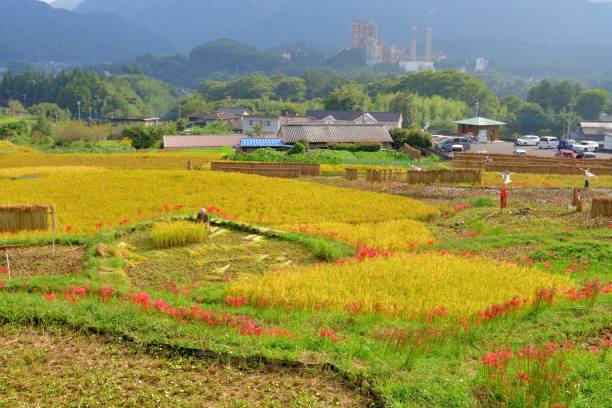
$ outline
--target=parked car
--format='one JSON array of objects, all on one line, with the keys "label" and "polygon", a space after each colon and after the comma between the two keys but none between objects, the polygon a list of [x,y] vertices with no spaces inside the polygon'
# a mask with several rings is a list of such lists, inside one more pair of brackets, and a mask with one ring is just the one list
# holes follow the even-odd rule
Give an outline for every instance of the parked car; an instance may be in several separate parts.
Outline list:
[{"label": "parked car", "polygon": [[557,149],[559,144],[559,142],[558,138],[546,136],[541,138],[539,144],[538,143],[539,149]]},{"label": "parked car", "polygon": [[560,140],[557,148],[559,149],[557,150],[573,150],[573,144],[577,143],[576,142],[575,140],[571,139],[563,139],[561,140]]},{"label": "parked car", "polygon": [[451,148],[451,152],[464,152],[464,146],[461,144],[453,144]]},{"label": "parked car", "polygon": [[453,152],[453,145],[461,145],[464,151],[470,151],[471,147],[469,139],[466,137],[453,137],[444,140],[438,144],[439,150],[447,152]]},{"label": "parked car", "polygon": [[532,135],[528,135],[517,139],[515,143],[518,146],[536,146],[538,145],[540,141],[540,137],[538,136]]},{"label": "parked car", "polygon": [[597,157],[595,153],[591,152],[580,152],[582,153],[578,153],[576,156],[577,159],[588,160],[593,160],[597,159]]},{"label": "parked car", "polygon": [[518,156],[527,156],[527,151],[523,149],[516,149],[513,151],[513,155]]},{"label": "parked car", "polygon": [[583,141],[573,144],[572,150],[576,152],[594,152],[598,150],[599,149],[599,145],[594,142]]},{"label": "parked car", "polygon": [[575,158],[574,153],[572,150],[562,149],[564,150],[559,150],[555,155],[556,158]]},{"label": "parked car", "polygon": [[599,143],[592,141],[584,141],[584,143],[588,144],[588,145],[593,147],[593,152],[595,152],[599,151],[600,147]]}]

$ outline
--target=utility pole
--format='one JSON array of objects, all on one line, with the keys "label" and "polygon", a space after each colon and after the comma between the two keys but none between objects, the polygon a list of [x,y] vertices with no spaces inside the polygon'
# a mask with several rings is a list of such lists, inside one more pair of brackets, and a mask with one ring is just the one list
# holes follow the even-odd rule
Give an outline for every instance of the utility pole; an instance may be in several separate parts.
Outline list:
[{"label": "utility pole", "polygon": [[91,127],[92,123],[92,107],[89,107],[89,127]]},{"label": "utility pole", "polygon": [[78,121],[80,125],[81,119],[81,102],[79,101],[77,101],[78,113]]},{"label": "utility pole", "polygon": [[480,109],[479,98],[477,98],[476,105],[476,117],[480,117]]},{"label": "utility pole", "polygon": [[571,124],[573,113],[573,107],[571,104],[569,107],[570,109],[569,114],[567,118],[567,134],[566,139],[570,139],[571,133]]}]

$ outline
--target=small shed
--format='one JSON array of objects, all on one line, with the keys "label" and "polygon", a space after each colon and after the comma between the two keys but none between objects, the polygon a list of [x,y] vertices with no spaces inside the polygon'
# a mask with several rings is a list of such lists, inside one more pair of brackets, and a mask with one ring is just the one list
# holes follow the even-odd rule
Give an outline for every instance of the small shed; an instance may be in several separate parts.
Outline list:
[{"label": "small shed", "polygon": [[260,149],[265,148],[269,148],[281,150],[287,150],[291,148],[291,145],[284,144],[283,140],[279,138],[241,138],[239,147],[242,152],[248,153]]},{"label": "small shed", "polygon": [[342,124],[304,124],[302,125],[284,125],[281,129],[279,133],[285,143],[290,144],[294,144],[301,140],[306,140],[314,147],[323,147],[329,144],[371,144],[375,143],[385,147],[391,146],[393,140],[389,133],[388,129],[383,125],[378,124],[368,125]]},{"label": "small shed", "polygon": [[490,143],[500,138],[501,128],[507,124],[505,123],[481,117],[477,117],[469,119],[454,122],[458,125],[458,135],[471,135],[477,138],[483,134]]},{"label": "small shed", "polygon": [[243,135],[237,134],[224,134],[222,135],[197,135],[191,136],[169,135],[163,136],[163,149],[179,149],[210,148],[233,147],[238,145]]}]

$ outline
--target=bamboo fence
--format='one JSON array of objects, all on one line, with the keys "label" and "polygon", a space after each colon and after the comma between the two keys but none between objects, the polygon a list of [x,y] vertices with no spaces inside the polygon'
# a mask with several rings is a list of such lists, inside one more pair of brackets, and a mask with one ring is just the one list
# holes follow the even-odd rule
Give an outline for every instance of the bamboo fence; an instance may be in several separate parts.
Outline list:
[{"label": "bamboo fence", "polygon": [[592,209],[591,213],[593,217],[612,217],[612,195],[607,197],[597,197],[593,198]]},{"label": "bamboo fence", "polygon": [[47,230],[49,226],[48,216],[49,212],[49,207],[42,205],[12,205],[8,206],[0,206],[0,232],[16,233],[22,231],[28,231]]},{"label": "bamboo fence", "polygon": [[482,171],[474,169],[447,169],[425,170],[420,171],[414,170],[403,171],[393,170],[368,169],[366,175],[366,181],[372,182],[401,181],[410,184],[456,184],[461,183],[480,184],[482,181]]}]

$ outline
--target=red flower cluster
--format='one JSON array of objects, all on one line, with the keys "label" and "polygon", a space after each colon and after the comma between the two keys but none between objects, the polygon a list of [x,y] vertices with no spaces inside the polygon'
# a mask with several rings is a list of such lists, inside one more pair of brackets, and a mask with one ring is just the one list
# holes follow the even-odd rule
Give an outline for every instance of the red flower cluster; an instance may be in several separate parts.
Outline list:
[{"label": "red flower cluster", "polygon": [[72,302],[75,303],[79,302],[81,298],[84,298],[87,294],[87,288],[85,287],[74,286],[69,289],[65,291],[64,290],[63,298]]},{"label": "red flower cluster", "polygon": [[225,220],[233,220],[237,219],[237,217],[228,215],[228,214],[223,211],[219,208],[215,207],[207,207],[206,210],[209,214],[214,214]]},{"label": "red flower cluster", "polygon": [[432,324],[435,318],[438,317],[442,317],[447,315],[448,313],[448,309],[444,307],[439,307],[437,308],[432,310],[426,313],[426,317],[427,321],[428,324]]},{"label": "red flower cluster", "polygon": [[512,356],[512,351],[507,349],[503,349],[497,351],[488,353],[481,358],[482,365],[492,367],[497,369],[501,369],[506,367]]},{"label": "red flower cluster", "polygon": [[359,248],[356,254],[352,258],[340,259],[335,261],[336,264],[343,264],[352,263],[356,261],[358,262],[362,262],[367,259],[375,258],[380,257],[388,257],[392,256],[392,252],[388,251],[382,251],[374,248],[370,248],[362,245]]},{"label": "red flower cluster", "polygon": [[469,206],[469,205],[465,203],[454,206],[454,210],[455,212],[459,212],[464,210],[470,207]]},{"label": "red flower cluster", "polygon": [[602,293],[602,292],[607,293],[609,292],[610,283],[603,287],[598,279],[594,281],[585,281],[582,288],[578,289],[571,289],[564,292],[569,297],[571,301],[575,302],[587,299],[594,299]]},{"label": "red flower cluster", "polygon": [[249,305],[247,298],[242,296],[236,297],[227,296],[225,300],[224,301],[225,304],[233,307],[234,308],[239,308],[244,305],[245,306]]},{"label": "red flower cluster", "polygon": [[8,274],[9,270],[8,267],[2,267],[4,268],[0,268],[0,274]]},{"label": "red flower cluster", "polygon": [[47,301],[54,301],[58,298],[57,297],[54,293],[50,293],[43,295],[43,299]]},{"label": "red flower cluster", "polygon": [[112,297],[115,292],[115,289],[109,286],[101,286],[98,292],[99,296],[103,299],[107,299],[111,297]]},{"label": "red flower cluster", "polygon": [[479,318],[483,320],[490,320],[513,312],[521,309],[527,302],[527,300],[521,300],[516,297],[508,301],[500,304],[495,304],[489,307],[485,310],[479,313]]},{"label": "red flower cluster", "polygon": [[3,279],[2,281],[0,278],[0,288],[2,288],[3,287],[5,283]]},{"label": "red flower cluster", "polygon": [[330,330],[326,329],[322,329],[318,332],[321,337],[330,339],[333,343],[337,343],[339,340],[337,334]]}]

